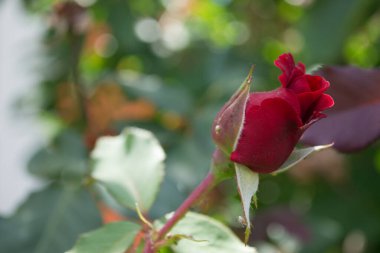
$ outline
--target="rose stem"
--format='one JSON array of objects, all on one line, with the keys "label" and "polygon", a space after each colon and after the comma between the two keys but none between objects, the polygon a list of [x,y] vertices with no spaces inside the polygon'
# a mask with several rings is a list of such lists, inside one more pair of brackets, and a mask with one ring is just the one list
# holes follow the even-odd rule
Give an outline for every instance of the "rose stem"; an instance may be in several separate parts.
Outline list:
[{"label": "rose stem", "polygon": [[[203,180],[192,192],[188,197],[180,206],[173,215],[164,225],[159,231],[155,241],[158,241],[164,238],[165,236],[171,229],[186,213],[193,204],[200,199],[200,197],[209,190],[215,185],[215,176],[210,171]],[[148,241],[144,250],[145,253],[152,253],[153,251],[151,250],[152,244]]]},{"label": "rose stem", "polygon": [[207,174],[207,175],[203,180],[193,191],[188,197],[175,212],[173,216],[167,221],[163,227],[159,230],[157,240],[161,240],[170,230],[185,214],[192,205],[206,192],[214,185],[214,176],[211,172]]}]

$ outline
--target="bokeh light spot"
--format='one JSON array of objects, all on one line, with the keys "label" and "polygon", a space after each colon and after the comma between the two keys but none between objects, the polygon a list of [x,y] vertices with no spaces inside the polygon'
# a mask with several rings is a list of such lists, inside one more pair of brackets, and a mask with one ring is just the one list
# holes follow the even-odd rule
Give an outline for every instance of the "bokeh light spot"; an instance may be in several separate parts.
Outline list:
[{"label": "bokeh light spot", "polygon": [[175,51],[183,49],[188,45],[190,41],[190,37],[189,33],[187,29],[182,22],[174,20],[165,25],[162,38],[164,44],[167,48],[172,50]]},{"label": "bokeh light spot", "polygon": [[159,24],[155,19],[149,18],[146,18],[139,20],[135,25],[134,29],[137,36],[140,40],[144,42],[151,43],[157,41],[161,36],[161,30]]},{"label": "bokeh light spot", "polygon": [[112,56],[116,51],[118,47],[118,43],[115,37],[112,35],[108,33],[107,33],[100,35],[96,40],[94,46],[95,53],[102,57],[106,57],[105,58]]},{"label": "bokeh light spot", "polygon": [[97,1],[95,0],[75,0],[75,2],[76,2],[83,7],[88,7],[92,5]]},{"label": "bokeh light spot", "polygon": [[360,253],[364,252],[366,243],[366,238],[363,232],[358,230],[354,230],[356,231],[353,231],[347,235],[343,242],[343,253]]}]

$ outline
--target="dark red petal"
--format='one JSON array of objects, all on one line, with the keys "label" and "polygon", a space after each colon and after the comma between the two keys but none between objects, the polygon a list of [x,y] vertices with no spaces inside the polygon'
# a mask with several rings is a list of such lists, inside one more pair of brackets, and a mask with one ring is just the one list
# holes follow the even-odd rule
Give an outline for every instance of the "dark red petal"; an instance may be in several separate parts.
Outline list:
[{"label": "dark red petal", "polygon": [[328,81],[327,81],[323,78],[319,76],[307,75],[303,75],[296,78],[289,84],[287,88],[291,90],[297,94],[306,92],[315,91],[320,91],[321,93],[327,90],[330,85]]},{"label": "dark red petal", "polygon": [[282,73],[283,72],[279,77],[279,79],[285,89],[289,81],[293,70],[295,66],[295,63],[293,58],[291,54],[281,54],[274,62],[275,66],[276,66],[281,69]]},{"label": "dark red petal", "polygon": [[301,79],[305,80],[309,87],[310,91],[306,92],[297,93],[301,109],[302,119],[304,123],[308,123],[313,118],[314,112],[319,112],[326,109],[331,107],[334,103],[332,97],[322,94],[327,90],[330,85],[328,81],[323,78],[319,76],[308,75],[304,75]]},{"label": "dark red petal", "polygon": [[314,91],[316,92],[307,92],[299,94],[298,93],[298,97],[301,109],[301,117],[303,122],[306,123],[310,120],[312,115],[315,110],[314,108],[317,103],[322,95],[322,93],[318,91]]},{"label": "dark red petal", "polygon": [[319,112],[329,108],[333,106],[334,105],[334,101],[331,96],[324,94],[323,94],[321,90],[317,90],[319,91],[301,93],[297,95],[298,97],[301,108],[301,116],[304,123],[308,123],[308,121],[309,121],[315,117],[312,117],[315,112]]},{"label": "dark red petal", "polygon": [[321,76],[309,75],[305,75],[306,78],[310,89],[312,91],[316,91],[318,90],[323,92],[327,90],[329,88],[330,84],[329,82],[322,77]]},{"label": "dark red petal", "polygon": [[302,133],[302,123],[299,116],[288,102],[280,98],[270,98],[263,101],[260,106],[254,105],[246,108],[246,112],[245,123],[236,148],[230,157],[232,161],[242,164],[248,167],[252,170],[261,173],[269,173],[274,171],[280,167],[282,163],[286,160],[292,151]]},{"label": "dark red petal", "polygon": [[314,103],[319,100],[319,99],[322,94],[322,93],[318,91],[313,91],[315,92],[308,92],[302,93],[297,95],[298,97],[301,108],[301,112],[302,118],[307,117],[306,113],[310,115],[314,110],[310,107],[313,107]]},{"label": "dark red petal", "polygon": [[295,79],[289,84],[287,88],[291,90],[297,94],[300,93],[312,91],[311,90],[306,74]]},{"label": "dark red petal", "polygon": [[272,91],[264,92],[257,92],[251,93],[248,99],[247,106],[247,108],[253,106],[259,106],[265,100],[271,98],[280,98],[288,102],[293,108],[297,115],[300,115],[301,111],[300,106],[297,95],[287,89],[281,87],[277,89]]},{"label": "dark red petal", "polygon": [[329,95],[325,94],[322,94],[322,95],[314,107],[314,111],[319,112],[325,110],[334,106],[334,102],[333,98]]},{"label": "dark red petal", "polygon": [[296,78],[296,77],[304,75],[305,71],[305,67],[302,63],[298,63],[296,67],[293,57],[290,53],[286,53],[288,54],[283,54],[278,57],[279,58],[274,61],[275,66],[276,66],[282,70],[280,71],[284,72],[279,77],[280,82],[282,83],[282,87],[287,88],[290,83],[291,83],[292,79]]},{"label": "dark red petal", "polygon": [[302,126],[302,130],[305,131],[311,126],[315,123],[321,119],[326,118],[326,115],[322,113],[318,112],[314,112],[310,118],[311,118],[306,124]]}]

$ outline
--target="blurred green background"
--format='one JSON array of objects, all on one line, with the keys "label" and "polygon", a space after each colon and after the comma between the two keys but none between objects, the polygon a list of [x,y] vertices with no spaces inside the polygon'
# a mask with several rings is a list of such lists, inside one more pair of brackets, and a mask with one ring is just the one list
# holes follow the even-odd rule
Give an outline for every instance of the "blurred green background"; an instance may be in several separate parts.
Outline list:
[{"label": "blurred green background", "polygon": [[[70,187],[79,183],[86,172],[87,156],[98,136],[116,134],[126,126],[137,126],[153,131],[167,151],[166,176],[157,200],[150,214],[150,218],[156,218],[175,209],[208,171],[214,146],[210,136],[210,127],[216,113],[244,79],[251,65],[256,64],[253,90],[268,90],[279,86],[278,77],[280,71],[273,66],[273,61],[283,52],[290,52],[309,67],[318,64],[343,65],[350,64],[363,67],[380,66],[380,2],[376,0],[164,0],[157,1],[141,0],[77,0],[73,2],[46,0],[25,0],[24,5],[30,15],[39,16],[44,22],[43,54],[35,56],[41,58],[41,67],[36,70],[42,77],[38,91],[19,100],[18,111],[31,106],[39,111],[35,115],[48,131],[51,144],[37,151],[28,164],[29,172],[49,183],[44,189],[32,195],[12,217],[0,219],[0,252],[61,252],[70,248],[79,234],[101,225],[101,216],[90,192]],[[261,253],[272,252],[339,253],[380,252],[380,147],[378,143],[357,154],[343,155],[332,150],[321,152],[287,173],[277,176],[263,176],[258,194],[259,206],[253,217],[254,229],[250,244],[258,248]],[[235,184],[232,180],[215,189],[198,208],[231,226],[240,237],[244,233],[237,218],[242,212]],[[106,202],[123,214],[128,214],[114,203]],[[76,91],[89,100],[82,104]]]}]

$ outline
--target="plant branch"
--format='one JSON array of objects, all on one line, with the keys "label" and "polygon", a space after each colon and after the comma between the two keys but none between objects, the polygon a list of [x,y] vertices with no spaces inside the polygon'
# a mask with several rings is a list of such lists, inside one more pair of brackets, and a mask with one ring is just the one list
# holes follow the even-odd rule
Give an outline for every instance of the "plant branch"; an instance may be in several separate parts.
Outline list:
[{"label": "plant branch", "polygon": [[143,253],[154,253],[154,246],[152,242],[151,236],[148,234],[146,237],[146,243],[144,248]]},{"label": "plant branch", "polygon": [[71,35],[70,38],[72,51],[71,54],[71,67],[70,65],[71,70],[71,74],[73,86],[79,105],[79,108],[81,115],[84,124],[88,123],[87,106],[87,102],[86,94],[81,82],[79,72],[79,63],[82,50],[83,46],[83,36],[81,36]]},{"label": "plant branch", "polygon": [[188,197],[175,212],[173,215],[164,225],[158,232],[157,238],[155,238],[155,241],[158,241],[164,238],[165,236],[171,229],[186,213],[192,205],[196,202],[207,192],[215,185],[215,178],[214,174],[211,173],[213,172],[209,172],[208,174],[203,180],[193,191]]},{"label": "plant branch", "polygon": [[162,240],[166,235],[180,219],[184,216],[191,206],[195,203],[206,193],[214,186],[216,182],[214,174],[210,171],[202,181],[192,192],[183,203],[182,203],[171,217],[158,232],[153,239],[150,234],[147,234],[146,238],[146,242],[143,253],[154,253],[156,249],[154,244]]}]

